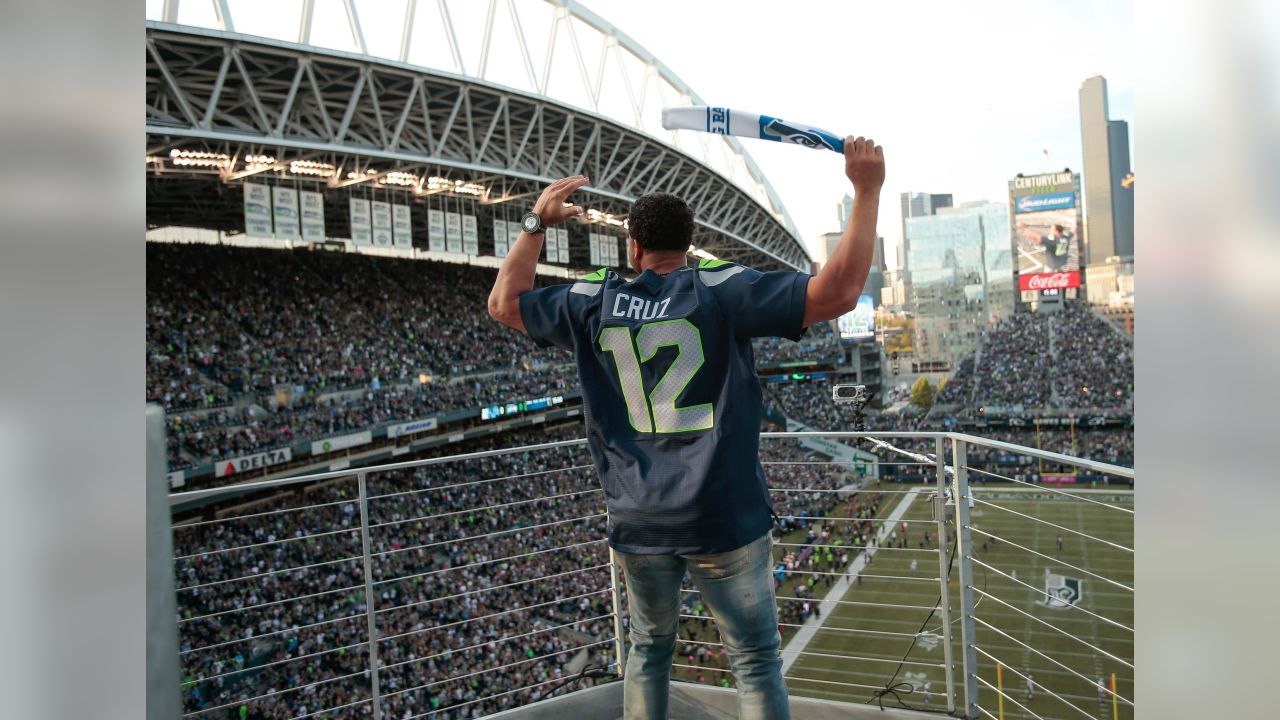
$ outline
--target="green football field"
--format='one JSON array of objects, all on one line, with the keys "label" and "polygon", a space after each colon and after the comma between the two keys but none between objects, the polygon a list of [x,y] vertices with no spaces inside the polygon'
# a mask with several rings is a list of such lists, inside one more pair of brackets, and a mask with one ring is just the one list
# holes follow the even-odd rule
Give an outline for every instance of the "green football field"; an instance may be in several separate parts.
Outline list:
[{"label": "green football field", "polygon": [[[1114,672],[1119,696],[1133,698],[1133,635],[1133,593],[1106,580],[1133,588],[1133,554],[1102,541],[1133,548],[1133,515],[1116,508],[1133,509],[1131,493],[1080,493],[1100,505],[1015,487],[978,486],[976,497],[1000,508],[978,503],[972,511],[972,525],[1008,542],[992,543],[979,532],[972,532],[975,559],[994,568],[974,564],[974,587],[990,596],[975,592],[979,703],[994,718],[1131,718],[1133,709],[1120,700],[1114,715],[1111,696],[1099,697],[1098,677],[1108,684]],[[938,635],[911,642],[940,595],[937,545],[920,551],[923,530],[936,536],[936,524],[909,523],[909,549],[880,548],[858,584],[836,580],[833,590],[844,590],[840,603],[822,616],[819,630],[798,639],[796,628],[785,628],[783,656],[803,642],[803,652],[785,672],[792,695],[865,703],[876,688],[888,683],[907,650],[911,649],[894,682],[911,684],[915,692],[898,691],[907,705],[937,710],[946,708],[942,611],[935,613],[925,627]],[[962,706],[959,558],[950,569],[957,704]],[[1048,585],[1078,592],[1073,604],[1049,607],[1044,591]],[[931,520],[930,506],[924,495],[913,498],[902,520]],[[910,495],[893,494],[881,507],[880,517],[887,517]],[[779,596],[795,596],[793,577],[779,591]],[[673,677],[692,680],[698,672],[678,668]],[[821,576],[814,593],[821,599],[830,592]],[[1002,714],[995,688],[999,684],[1007,695]],[[1026,675],[1031,675],[1036,690],[1028,700]],[[781,542],[804,542],[803,533],[794,533]],[[728,674],[715,673],[708,681],[725,683]],[[911,607],[883,607],[861,603],[885,603]],[[886,490],[904,490],[902,485],[885,485]],[[997,660],[1003,665],[1001,681],[997,676]],[[884,705],[897,706],[890,695]],[[1088,540],[1072,530],[1098,538]]]}]

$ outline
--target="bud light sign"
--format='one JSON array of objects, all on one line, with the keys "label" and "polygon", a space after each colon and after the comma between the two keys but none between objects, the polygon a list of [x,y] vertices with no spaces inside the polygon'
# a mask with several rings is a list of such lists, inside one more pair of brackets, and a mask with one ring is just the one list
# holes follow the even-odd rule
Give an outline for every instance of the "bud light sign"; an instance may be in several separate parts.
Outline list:
[{"label": "bud light sign", "polygon": [[1015,213],[1023,213],[1072,208],[1076,207],[1075,192],[1065,192],[1042,195],[1030,195],[1015,197]]}]

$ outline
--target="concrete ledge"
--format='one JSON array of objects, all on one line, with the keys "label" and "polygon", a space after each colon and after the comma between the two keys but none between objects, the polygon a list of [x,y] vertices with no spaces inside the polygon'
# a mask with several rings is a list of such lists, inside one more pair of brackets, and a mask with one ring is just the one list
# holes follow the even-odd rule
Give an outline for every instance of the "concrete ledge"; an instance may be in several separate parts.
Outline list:
[{"label": "concrete ledge", "polygon": [[[619,720],[622,716],[622,682],[613,682],[591,688],[576,691],[526,706],[487,716],[496,720]],[[738,717],[736,692],[730,689],[673,681],[671,685],[669,716],[670,720],[732,720]],[[789,703],[794,720],[936,720],[937,715],[889,708],[882,711],[877,706],[798,697],[792,697]]]}]

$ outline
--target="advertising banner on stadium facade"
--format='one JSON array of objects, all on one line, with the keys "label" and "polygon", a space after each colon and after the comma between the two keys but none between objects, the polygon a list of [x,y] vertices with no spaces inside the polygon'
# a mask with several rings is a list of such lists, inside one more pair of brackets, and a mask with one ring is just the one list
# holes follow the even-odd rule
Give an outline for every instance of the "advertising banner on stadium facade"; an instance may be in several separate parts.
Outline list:
[{"label": "advertising banner on stadium facade", "polygon": [[444,252],[446,248],[445,237],[445,221],[443,211],[433,208],[428,210],[428,250],[432,252]]},{"label": "advertising banner on stadium facade", "polygon": [[568,264],[570,260],[568,241],[568,233],[567,228],[557,228],[558,240],[557,246],[558,252],[558,262],[562,264]]},{"label": "advertising banner on stadium facade", "polygon": [[275,238],[279,239],[294,240],[300,238],[300,220],[298,192],[294,189],[286,187],[273,186],[272,191]]},{"label": "advertising banner on stadium facade", "polygon": [[372,431],[367,430],[362,432],[311,442],[311,452],[314,456],[361,445],[372,443]]},{"label": "advertising banner on stadium facade", "polygon": [[445,226],[446,248],[447,252],[452,253],[462,253],[462,227],[461,214],[454,212],[445,212]]},{"label": "advertising banner on stadium facade", "polygon": [[[861,477],[879,477],[878,458],[872,454],[826,438],[804,438],[798,442],[803,447],[826,455],[838,462],[848,464],[847,469]],[[802,432],[815,430],[787,417],[786,422],[786,432]]]},{"label": "advertising banner on stadium facade", "polygon": [[477,219],[474,215],[466,214],[462,216],[462,228],[463,250],[468,255],[475,256],[479,254],[478,239],[478,228]]},{"label": "advertising banner on stadium facade", "polygon": [[875,314],[872,296],[864,294],[860,296],[854,309],[838,318],[838,326],[841,338],[853,340],[859,342],[874,340],[875,334],[875,325],[874,320]]},{"label": "advertising banner on stadium facade", "polygon": [[494,255],[499,258],[504,258],[508,252],[508,236],[507,223],[505,220],[495,219],[493,228],[494,250]]},{"label": "advertising banner on stadium facade", "polygon": [[1018,258],[1019,287],[1022,292],[1080,287],[1080,218],[1077,188],[1079,181],[1078,173],[1063,172],[1013,178],[1009,183],[1011,203],[1014,210],[1015,248]]},{"label": "advertising banner on stadium facade", "polygon": [[393,235],[395,247],[412,248],[412,232],[411,211],[409,205],[392,205],[392,212]]},{"label": "advertising banner on stadium facade", "polygon": [[351,241],[357,245],[372,245],[371,217],[369,201],[363,198],[351,197],[350,205]]},{"label": "advertising banner on stadium facade", "polygon": [[390,426],[386,429],[388,438],[396,438],[422,432],[437,429],[439,420],[435,417]]},{"label": "advertising banner on stadium facade", "polygon": [[288,447],[281,448],[244,457],[227,460],[219,460],[214,463],[215,476],[220,478],[288,462],[292,459],[292,449]]},{"label": "advertising banner on stadium facade", "polygon": [[325,238],[324,205],[322,193],[302,191],[299,193],[301,209],[301,232],[303,240],[309,242],[322,242]]},{"label": "advertising banner on stadium facade", "polygon": [[256,237],[264,237],[268,238],[273,236],[273,227],[270,190],[268,186],[246,182],[243,187],[244,197],[245,235]]},{"label": "advertising banner on stadium facade", "polygon": [[393,243],[393,233],[391,215],[391,207],[389,203],[381,201],[373,201],[371,205],[372,213],[372,232],[373,244],[378,247],[391,247]]}]

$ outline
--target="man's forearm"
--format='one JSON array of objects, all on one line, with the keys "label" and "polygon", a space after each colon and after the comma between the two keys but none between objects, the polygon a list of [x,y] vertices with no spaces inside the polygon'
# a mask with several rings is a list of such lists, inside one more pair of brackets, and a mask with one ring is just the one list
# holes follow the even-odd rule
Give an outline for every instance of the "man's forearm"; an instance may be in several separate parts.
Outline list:
[{"label": "man's forearm", "polygon": [[820,284],[815,289],[818,297],[829,303],[854,304],[866,281],[874,252],[880,194],[878,190],[856,191],[852,213],[838,244],[819,273],[811,282]]},{"label": "man's forearm", "polygon": [[874,254],[880,193],[878,189],[856,192],[853,211],[835,251],[822,272],[832,271],[843,287],[850,288],[855,301],[866,281]]},{"label": "man's forearm", "polygon": [[520,315],[519,302],[520,295],[533,289],[538,259],[541,253],[545,236],[541,233],[533,235],[522,231],[500,267],[497,277],[488,302],[489,312],[495,319],[524,332],[524,326]]}]

